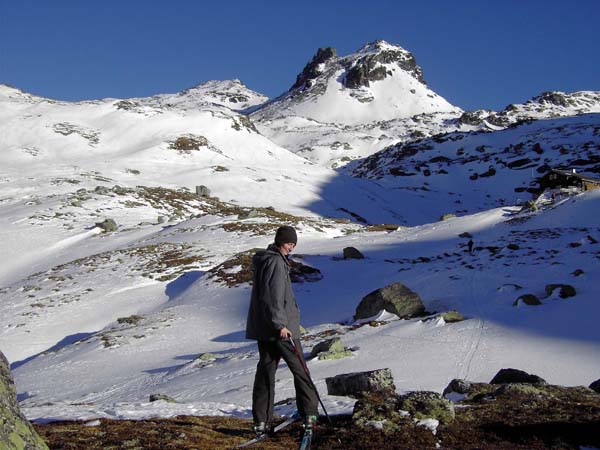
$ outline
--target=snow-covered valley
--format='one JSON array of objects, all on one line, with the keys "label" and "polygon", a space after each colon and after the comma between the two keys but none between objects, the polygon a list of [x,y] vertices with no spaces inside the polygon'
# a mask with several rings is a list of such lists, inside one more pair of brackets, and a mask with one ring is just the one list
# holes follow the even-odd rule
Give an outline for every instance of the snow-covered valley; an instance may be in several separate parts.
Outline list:
[{"label": "snow-covered valley", "polygon": [[[594,178],[600,171],[600,104],[598,92],[546,95],[498,113],[461,111],[428,89],[410,53],[379,40],[344,58],[325,52],[288,93],[270,101],[236,81],[212,82],[178,93],[143,99],[111,99],[74,103],[45,99],[0,85],[0,349],[11,362],[22,410],[32,420],[167,417],[181,414],[250,416],[252,383],[257,359],[256,344],[243,338],[250,291],[247,258],[252,249],[266,247],[280,224],[294,225],[300,237],[293,259],[320,272],[293,284],[306,330],[305,351],[330,336],[339,336],[352,355],[342,359],[309,361],[310,371],[330,413],[349,412],[353,399],[326,395],[325,378],[344,373],[390,367],[399,390],[443,390],[454,377],[486,382],[502,368],[512,367],[534,373],[554,384],[587,386],[600,377],[600,330],[595,323],[600,312],[600,189],[558,194],[535,203],[540,178],[554,168],[573,169]],[[398,281],[419,294],[429,314],[404,321],[385,311],[369,322],[353,322],[357,306],[365,294]],[[295,396],[292,378],[281,368],[276,402]],[[439,314],[455,309],[466,319],[447,323]],[[563,299],[552,285],[570,285],[577,294]],[[365,259],[343,259],[346,247],[358,248]],[[532,306],[517,300],[525,294],[536,295],[541,304]],[[178,402],[148,401],[151,394],[166,394]],[[356,75],[359,64],[367,65],[367,79]],[[288,414],[294,406],[284,402],[276,412]],[[197,195],[196,186],[209,187],[210,196]],[[102,229],[109,219],[117,228]]]}]

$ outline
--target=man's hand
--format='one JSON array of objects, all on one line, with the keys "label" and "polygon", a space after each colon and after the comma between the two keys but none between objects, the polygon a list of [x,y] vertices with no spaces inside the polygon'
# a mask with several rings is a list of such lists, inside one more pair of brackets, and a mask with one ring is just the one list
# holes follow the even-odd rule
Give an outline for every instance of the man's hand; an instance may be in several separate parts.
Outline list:
[{"label": "man's hand", "polygon": [[285,327],[281,329],[280,330],[280,334],[279,332],[280,339],[285,340],[287,340],[292,337],[292,334],[290,330]]}]

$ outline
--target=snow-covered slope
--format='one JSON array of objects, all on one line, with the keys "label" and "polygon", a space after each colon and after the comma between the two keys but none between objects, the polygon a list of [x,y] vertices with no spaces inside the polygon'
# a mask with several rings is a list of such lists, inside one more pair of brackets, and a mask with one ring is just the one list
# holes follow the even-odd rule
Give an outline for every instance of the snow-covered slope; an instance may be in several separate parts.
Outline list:
[{"label": "snow-covered slope", "polygon": [[[536,373],[552,384],[585,385],[596,379],[600,365],[597,292],[599,223],[600,191],[583,194],[556,205],[554,209],[521,215],[513,208],[502,208],[466,217],[389,233],[358,230],[348,236],[328,234],[300,223],[299,261],[321,270],[321,280],[294,285],[309,335],[305,341],[306,349],[328,336],[337,335],[353,352],[352,357],[329,361],[311,360],[309,367],[331,413],[348,411],[354,401],[325,395],[325,377],[353,371],[391,367],[399,390],[423,389],[441,391],[453,377],[487,382],[501,368],[514,367]],[[248,417],[250,412],[251,390],[257,355],[256,346],[242,339],[250,286],[246,283],[227,285],[222,278],[199,268],[165,284],[135,285],[127,258],[111,278],[111,290],[102,297],[108,304],[129,302],[131,314],[136,304],[140,311],[91,334],[76,334],[76,322],[64,322],[65,345],[16,367],[15,374],[24,410],[30,418],[44,419],[105,417],[132,418],[181,414],[230,414]],[[342,325],[354,312],[362,296],[379,287],[398,280],[420,294],[429,312],[459,309],[468,320],[450,324],[434,314],[425,319],[397,320],[389,314],[380,316],[379,327]],[[147,243],[170,242],[186,243],[224,260],[240,249],[268,243],[270,238],[245,231],[224,231],[215,218],[196,219],[155,234]],[[60,268],[67,284],[87,286],[99,291],[107,275],[100,273],[94,282],[88,271],[88,262]],[[35,343],[42,333],[45,322],[55,314],[49,304],[33,308],[40,318],[30,322],[23,342]],[[47,277],[30,280],[39,290],[30,290],[45,304],[55,282]],[[277,381],[277,401],[294,396],[291,378],[283,373]],[[577,296],[566,299],[546,292],[546,286],[557,283],[573,285]],[[357,246],[367,257],[363,260],[342,260],[341,249],[349,245]],[[513,306],[517,298],[526,292],[542,298],[541,306]],[[160,393],[173,397],[180,403],[148,402],[149,395]],[[118,264],[115,256],[94,270],[109,272]],[[472,255],[467,251],[465,232],[470,234],[476,245]],[[236,274],[241,270],[238,259],[222,273]],[[24,295],[12,290],[4,294],[14,303]],[[277,412],[288,413],[293,406],[281,406]],[[87,302],[81,298],[81,314]]]},{"label": "snow-covered slope", "polygon": [[457,132],[392,146],[348,167],[355,176],[375,179],[383,186],[396,192],[396,197],[412,208],[411,212],[403,215],[413,224],[436,220],[444,214],[464,215],[503,205],[522,204],[534,198],[531,193],[539,193],[539,178],[552,168],[576,168],[578,172],[594,176],[600,173],[600,114],[588,114],[574,117],[534,121],[498,131],[484,131],[464,133]]},{"label": "snow-covered slope", "polygon": [[[340,336],[353,355],[336,361],[310,360],[310,369],[331,413],[349,410],[354,400],[325,395],[325,377],[347,372],[391,367],[399,390],[427,389],[440,391],[454,377],[487,382],[501,368],[512,367],[536,373],[551,383],[586,386],[600,374],[598,316],[600,216],[600,192],[593,191],[541,204],[538,211],[522,210],[519,204],[530,199],[538,177],[557,166],[593,175],[600,173],[600,113],[597,93],[550,93],[499,113],[480,111],[465,114],[428,90],[410,53],[379,40],[348,57],[338,57],[329,48],[320,51],[289,92],[247,116],[241,112],[267,100],[235,81],[209,82],[183,92],[138,99],[109,99],[74,103],[46,100],[0,84],[0,347],[13,364],[20,401],[29,418],[143,417],[182,414],[230,414],[249,417],[253,376],[257,355],[255,344],[242,339],[249,294],[247,263],[253,248],[267,246],[279,224],[294,225],[301,236],[294,261],[321,271],[294,286],[309,335],[304,338],[306,350],[327,337]],[[419,294],[431,316],[403,321],[383,312],[371,326],[349,323],[363,295],[393,282],[402,282]],[[277,383],[278,400],[294,396],[292,379],[283,372]],[[447,324],[436,312],[458,309],[467,320]],[[353,245],[366,255],[363,260],[343,260],[342,250]],[[563,300],[551,284],[571,284],[577,295]],[[523,294],[536,294],[542,305],[527,306],[515,301]],[[148,402],[149,394],[169,394],[180,403]],[[209,186],[212,197],[197,196],[195,186]],[[355,160],[342,171],[325,167]],[[294,406],[278,407],[279,414],[289,412]],[[460,216],[436,221],[447,212]]]},{"label": "snow-covered slope", "polygon": [[481,126],[491,129],[504,128],[518,122],[569,116],[600,112],[600,92],[592,91],[584,91],[569,93],[555,91],[543,93],[529,100],[523,104],[511,104],[499,112],[488,110],[467,111],[460,117],[458,122],[462,125]]},{"label": "snow-covered slope", "polygon": [[[202,108],[210,103],[223,106],[236,111],[242,111],[252,107],[255,107],[266,102],[269,98],[246,87],[241,81],[236,79],[223,81],[215,80],[209,81],[185,90],[175,94],[161,94],[147,98],[131,99],[125,102],[129,102],[134,106],[136,104],[189,110]],[[122,106],[127,106],[126,103]]]}]

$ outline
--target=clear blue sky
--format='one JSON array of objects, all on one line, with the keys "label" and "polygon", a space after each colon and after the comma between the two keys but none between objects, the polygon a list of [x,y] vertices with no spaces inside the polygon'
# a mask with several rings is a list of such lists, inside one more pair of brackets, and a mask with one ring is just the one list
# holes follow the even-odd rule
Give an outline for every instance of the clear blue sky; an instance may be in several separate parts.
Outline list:
[{"label": "clear blue sky", "polygon": [[600,90],[600,34],[598,27],[600,0],[438,1],[371,0],[367,1],[335,0],[272,1],[248,0],[213,1],[209,0],[0,0],[0,82],[43,96],[67,100],[90,99],[108,97],[122,98],[176,92],[208,80],[239,78],[250,88],[273,97],[288,89],[319,47],[332,46],[342,55],[354,52],[367,42],[382,38],[413,52],[429,86],[452,103],[465,109],[489,108],[501,109],[510,103],[522,102],[546,90]]}]

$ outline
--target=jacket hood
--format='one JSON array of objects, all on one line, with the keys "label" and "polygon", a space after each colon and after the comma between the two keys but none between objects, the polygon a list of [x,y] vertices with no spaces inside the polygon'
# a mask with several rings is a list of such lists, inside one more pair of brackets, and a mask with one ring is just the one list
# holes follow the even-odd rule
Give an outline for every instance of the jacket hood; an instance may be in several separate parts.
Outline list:
[{"label": "jacket hood", "polygon": [[256,268],[261,266],[267,260],[271,258],[276,258],[278,257],[283,258],[286,263],[289,261],[282,255],[274,244],[270,244],[266,249],[256,252],[252,259],[253,266]]}]

